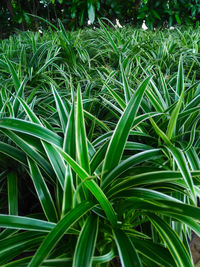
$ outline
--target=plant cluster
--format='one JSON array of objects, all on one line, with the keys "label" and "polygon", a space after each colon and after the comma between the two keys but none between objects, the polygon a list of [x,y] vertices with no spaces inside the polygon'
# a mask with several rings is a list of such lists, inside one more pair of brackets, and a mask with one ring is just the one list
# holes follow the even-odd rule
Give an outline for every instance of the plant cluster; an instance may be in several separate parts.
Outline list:
[{"label": "plant cluster", "polygon": [[189,243],[192,230],[200,236],[200,209],[197,205],[197,198],[200,192],[200,137],[199,110],[200,96],[199,47],[200,33],[192,29],[156,32],[147,32],[130,28],[115,29],[107,26],[103,21],[99,21],[100,26],[97,30],[87,29],[71,33],[66,31],[60,21],[57,31],[44,32],[42,36],[38,33],[25,32],[0,42],[0,195],[0,266],[36,266],[119,266],[193,266]]}]

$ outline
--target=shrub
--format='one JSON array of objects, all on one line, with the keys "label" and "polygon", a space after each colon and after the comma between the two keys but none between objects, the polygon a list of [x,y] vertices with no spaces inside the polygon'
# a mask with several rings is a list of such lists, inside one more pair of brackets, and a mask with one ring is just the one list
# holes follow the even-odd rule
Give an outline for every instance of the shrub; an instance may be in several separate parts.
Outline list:
[{"label": "shrub", "polygon": [[192,0],[188,1],[184,0],[168,0],[163,1],[159,0],[155,1],[149,0],[127,0],[124,6],[124,1],[120,0],[110,1],[112,0],[88,0],[81,1],[75,0],[71,1],[55,0],[51,0],[37,1],[33,0],[29,1],[13,0],[14,1],[9,0],[4,2],[3,0],[0,11],[0,19],[2,27],[1,29],[2,35],[8,34],[18,28],[25,30],[37,30],[41,27],[46,29],[46,25],[41,23],[36,16],[39,16],[56,25],[59,18],[68,29],[73,30],[88,25],[88,19],[90,24],[96,23],[98,18],[105,17],[114,22],[118,18],[123,24],[127,23],[141,26],[143,20],[145,20],[149,28],[171,26],[176,24],[181,25],[192,25],[198,28],[200,16],[200,5],[198,0]]}]

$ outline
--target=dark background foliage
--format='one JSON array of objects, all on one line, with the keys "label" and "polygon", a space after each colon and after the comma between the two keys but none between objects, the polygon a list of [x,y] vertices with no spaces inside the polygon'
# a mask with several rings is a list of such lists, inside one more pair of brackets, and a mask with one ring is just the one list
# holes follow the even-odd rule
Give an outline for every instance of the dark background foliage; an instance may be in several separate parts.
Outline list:
[{"label": "dark background foliage", "polygon": [[98,17],[106,17],[113,21],[117,18],[123,23],[130,23],[136,25],[141,25],[143,20],[145,20],[147,25],[152,29],[155,27],[162,27],[171,26],[175,24],[189,24],[198,27],[200,18],[200,4],[199,0],[157,0],[128,0],[125,2],[121,0],[51,0],[1,0],[0,13],[0,33],[2,37],[6,37],[17,28],[24,30],[37,30],[45,25],[41,21],[36,18],[29,15],[30,14],[36,15],[48,20],[53,23],[56,23],[58,17],[60,18],[66,27],[71,30],[87,25],[88,19],[90,20],[92,24],[95,23]]}]

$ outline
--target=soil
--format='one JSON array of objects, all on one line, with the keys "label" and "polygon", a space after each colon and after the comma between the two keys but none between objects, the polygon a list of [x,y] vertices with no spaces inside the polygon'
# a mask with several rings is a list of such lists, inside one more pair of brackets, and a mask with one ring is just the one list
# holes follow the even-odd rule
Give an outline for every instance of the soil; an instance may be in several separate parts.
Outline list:
[{"label": "soil", "polygon": [[200,237],[196,236],[198,235],[193,234],[192,237],[191,244],[190,242],[190,247],[193,259],[195,266],[196,266],[200,267]]}]

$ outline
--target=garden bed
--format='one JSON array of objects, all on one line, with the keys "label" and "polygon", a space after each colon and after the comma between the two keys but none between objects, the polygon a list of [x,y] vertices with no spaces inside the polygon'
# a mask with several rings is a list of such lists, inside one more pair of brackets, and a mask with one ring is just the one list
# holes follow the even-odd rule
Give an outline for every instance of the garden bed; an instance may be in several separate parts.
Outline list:
[{"label": "garden bed", "polygon": [[66,31],[60,21],[58,30],[50,30],[42,33],[22,32],[0,42],[0,82],[1,86],[0,99],[0,180],[1,186],[0,225],[3,229],[0,233],[0,265],[9,266],[97,266],[109,266],[120,260],[122,266],[193,266],[192,258],[188,240],[191,240],[191,231],[200,234],[200,210],[197,204],[200,182],[200,168],[199,153],[200,141],[199,106],[200,102],[199,31],[191,28],[159,31],[145,31],[127,27],[119,28],[109,27],[102,21],[98,29],[86,29],[71,33]]}]

